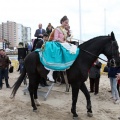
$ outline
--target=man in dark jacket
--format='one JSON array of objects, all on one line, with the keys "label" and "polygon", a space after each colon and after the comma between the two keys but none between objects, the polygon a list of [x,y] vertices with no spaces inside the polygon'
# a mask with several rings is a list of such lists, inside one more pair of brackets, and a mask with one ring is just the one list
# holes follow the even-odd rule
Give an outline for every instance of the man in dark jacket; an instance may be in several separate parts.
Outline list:
[{"label": "man in dark jacket", "polygon": [[5,51],[1,49],[0,52],[0,91],[2,88],[2,79],[4,76],[5,80],[7,89],[8,88],[10,88],[8,81],[9,76],[8,78],[8,72],[9,64],[11,64],[11,61],[10,61],[8,56],[6,55]]},{"label": "man in dark jacket", "polygon": [[90,86],[90,92],[96,92],[93,94],[97,95],[99,91],[99,87],[100,75],[100,69],[102,64],[100,64],[102,63],[98,61],[98,60],[96,60],[91,68],[89,72]]},{"label": "man in dark jacket", "polygon": [[46,32],[45,29],[42,29],[42,24],[41,23],[38,25],[39,29],[37,29],[34,36],[38,38],[36,39],[35,39],[33,43],[33,47],[31,51],[34,51],[36,46],[37,42],[42,40],[43,36]]},{"label": "man in dark jacket", "polygon": [[42,29],[42,24],[41,23],[38,25],[39,29],[37,29],[34,36],[38,38],[43,38],[43,34],[45,33],[45,29]]}]

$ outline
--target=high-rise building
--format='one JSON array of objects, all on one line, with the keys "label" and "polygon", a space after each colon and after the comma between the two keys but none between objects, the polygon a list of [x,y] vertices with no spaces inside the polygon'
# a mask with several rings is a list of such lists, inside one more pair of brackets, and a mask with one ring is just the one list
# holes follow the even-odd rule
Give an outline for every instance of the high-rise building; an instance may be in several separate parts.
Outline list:
[{"label": "high-rise building", "polygon": [[25,27],[22,25],[15,22],[9,21],[8,21],[5,23],[0,24],[0,39],[4,40],[8,40],[6,41],[10,42],[9,48],[10,47],[17,47],[20,42],[23,42],[24,44],[30,41],[31,39],[31,28],[29,27]]},{"label": "high-rise building", "polygon": [[2,40],[2,24],[0,24],[0,40]]}]

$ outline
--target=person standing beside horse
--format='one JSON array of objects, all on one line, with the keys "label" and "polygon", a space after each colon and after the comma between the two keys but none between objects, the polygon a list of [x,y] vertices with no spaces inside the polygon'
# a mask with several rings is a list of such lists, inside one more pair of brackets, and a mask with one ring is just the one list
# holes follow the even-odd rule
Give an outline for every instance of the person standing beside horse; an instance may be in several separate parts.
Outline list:
[{"label": "person standing beside horse", "polygon": [[96,92],[93,94],[97,95],[99,91],[99,87],[100,75],[101,62],[97,59],[94,63],[89,72],[90,86],[90,90],[91,94],[92,92]]},{"label": "person standing beside horse", "polygon": [[10,61],[8,56],[6,54],[4,50],[2,50],[4,49],[0,50],[0,91],[2,88],[2,79],[4,76],[6,84],[6,88],[10,88],[9,82],[8,81],[9,77],[8,76],[8,72],[9,64],[11,64],[11,61]]},{"label": "person standing beside horse", "polygon": [[118,79],[117,85],[117,89],[120,97],[120,79]]},{"label": "person standing beside horse", "polygon": [[[112,97],[114,101],[115,105],[116,104],[120,103],[120,99],[119,94],[117,88],[117,80],[119,77],[118,78],[119,75],[116,74],[119,73],[120,75],[120,67],[117,67],[114,65],[109,67],[108,76],[110,80],[111,87],[112,93]],[[116,75],[117,75],[117,79],[116,80]]]}]

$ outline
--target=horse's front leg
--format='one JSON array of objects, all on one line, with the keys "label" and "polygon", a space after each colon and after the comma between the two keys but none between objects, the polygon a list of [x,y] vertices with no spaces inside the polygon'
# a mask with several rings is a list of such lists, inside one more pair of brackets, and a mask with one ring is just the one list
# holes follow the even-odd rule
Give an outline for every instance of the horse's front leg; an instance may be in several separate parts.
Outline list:
[{"label": "horse's front leg", "polygon": [[78,84],[71,84],[72,90],[72,106],[71,111],[73,114],[73,118],[75,117],[79,117],[78,116],[76,112],[76,105],[78,97],[79,89],[79,88]]},{"label": "horse's front leg", "polygon": [[80,89],[84,94],[86,98],[87,104],[87,114],[90,118],[91,117],[93,116],[92,111],[91,101],[89,92],[84,82],[80,87]]}]

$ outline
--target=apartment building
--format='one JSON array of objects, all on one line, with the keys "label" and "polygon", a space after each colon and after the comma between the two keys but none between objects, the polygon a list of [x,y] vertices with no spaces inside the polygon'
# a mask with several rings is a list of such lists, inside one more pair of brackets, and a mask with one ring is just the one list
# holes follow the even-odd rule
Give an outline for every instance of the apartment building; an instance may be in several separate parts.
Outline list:
[{"label": "apartment building", "polygon": [[19,42],[23,42],[24,44],[30,41],[31,39],[31,28],[29,27],[25,27],[21,24],[15,23],[17,22],[8,21],[5,23],[0,24],[0,39],[4,40],[4,39],[10,42],[9,48],[10,47],[17,47],[19,43]]},{"label": "apartment building", "polygon": [[21,42],[23,42],[23,25],[19,24],[17,24],[17,45]]},{"label": "apartment building", "polygon": [[2,40],[2,24],[0,24],[0,40]]}]

